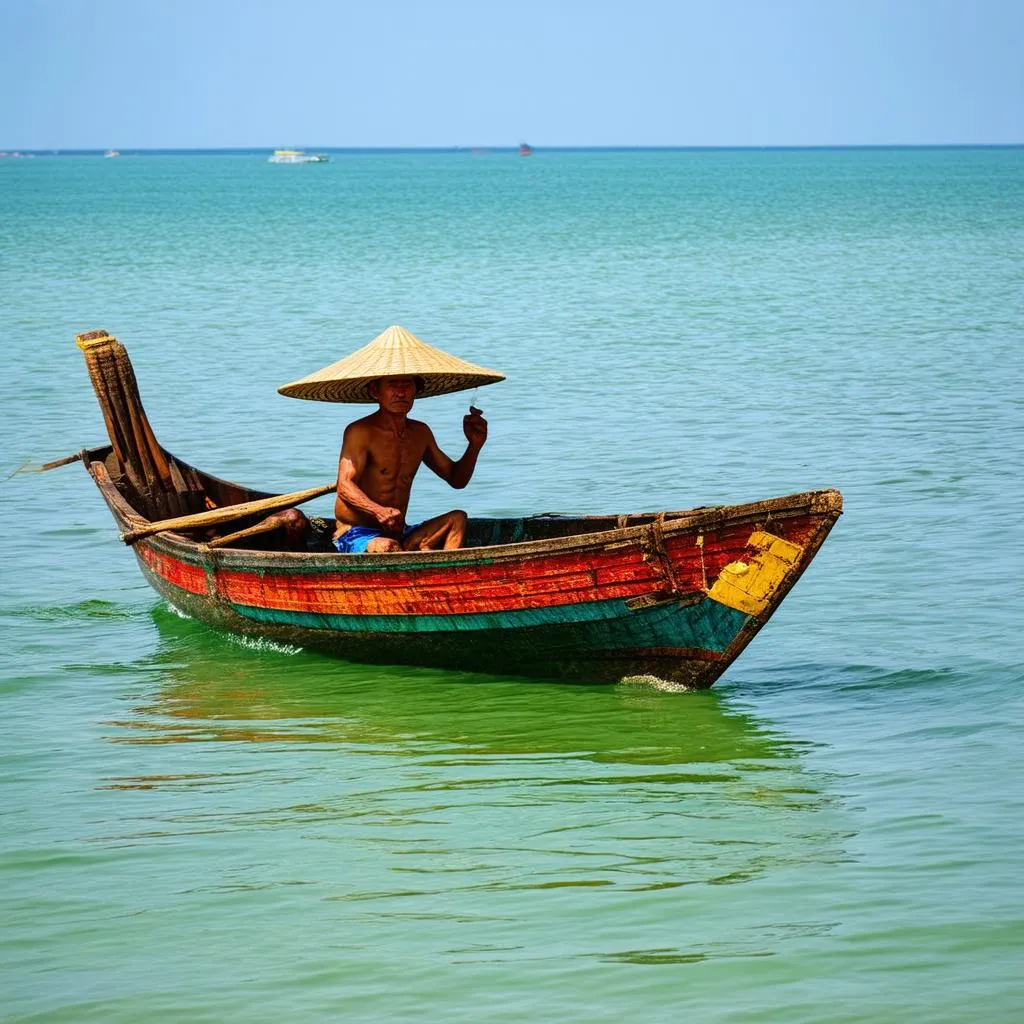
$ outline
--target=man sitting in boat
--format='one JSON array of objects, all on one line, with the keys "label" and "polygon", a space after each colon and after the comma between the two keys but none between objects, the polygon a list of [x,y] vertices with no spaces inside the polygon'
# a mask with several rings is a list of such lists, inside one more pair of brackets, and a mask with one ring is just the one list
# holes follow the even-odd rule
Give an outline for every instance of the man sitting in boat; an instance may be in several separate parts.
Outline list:
[{"label": "man sitting in boat", "polygon": [[406,524],[412,481],[423,463],[454,488],[461,489],[468,484],[487,436],[487,425],[479,410],[473,407],[462,423],[469,447],[457,462],[451,460],[439,447],[428,425],[408,417],[421,384],[414,376],[389,376],[369,384],[368,392],[378,403],[378,411],[349,425],[345,431],[338,469],[335,546],[340,553],[385,552],[408,550],[454,549],[462,546],[467,520],[466,512],[453,510],[414,526]]},{"label": "man sitting in boat", "polygon": [[467,363],[422,342],[403,328],[390,327],[361,350],[318,372],[278,390],[287,396],[337,402],[374,402],[378,410],[350,424],[345,431],[339,463],[335,511],[337,526],[333,542],[339,553],[381,553],[415,550],[456,549],[464,542],[467,515],[456,509],[412,526],[406,522],[412,482],[422,463],[457,490],[466,487],[473,474],[479,453],[487,439],[487,424],[478,408],[471,407],[462,424],[468,445],[462,457],[454,461],[440,449],[429,426],[408,416],[417,397],[450,393],[505,379],[500,373]]}]

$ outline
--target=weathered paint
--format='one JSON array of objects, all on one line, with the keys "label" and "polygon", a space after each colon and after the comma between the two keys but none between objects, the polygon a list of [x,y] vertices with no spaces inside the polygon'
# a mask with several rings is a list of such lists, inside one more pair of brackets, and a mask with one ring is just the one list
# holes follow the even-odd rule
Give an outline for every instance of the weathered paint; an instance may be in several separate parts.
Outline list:
[{"label": "weathered paint", "polygon": [[[731,532],[706,544],[703,553],[691,542],[670,541],[665,548],[673,572],[670,579],[662,560],[634,544],[615,550],[547,554],[523,559],[480,559],[437,566],[427,564],[411,569],[392,556],[335,556],[302,570],[215,568],[214,573],[217,597],[232,604],[322,615],[363,616],[396,615],[473,615],[642,597],[668,588],[682,595],[700,595],[705,579],[717,577],[724,565],[745,553],[750,528]],[[196,593],[206,592],[205,576],[165,557],[139,551],[157,574]]]},{"label": "weathered paint", "polygon": [[772,597],[790,571],[796,566],[803,551],[803,547],[763,531],[755,531],[748,540],[748,547],[756,553],[747,561],[731,562],[724,566],[707,594],[715,601],[751,615],[760,614],[768,608]]},{"label": "weathered paint", "polygon": [[[716,602],[705,600],[683,606],[673,603],[635,612],[627,610],[623,601],[613,600],[569,605],[539,607],[533,609],[462,615],[443,614],[371,616],[313,614],[232,604],[232,608],[240,615],[258,622],[292,625],[312,629],[376,633],[472,634],[510,630],[518,631],[540,626],[565,626],[566,649],[582,651],[596,647],[616,650],[637,646],[686,648],[720,653],[725,651],[748,620],[747,615]],[[585,639],[583,647],[572,641],[574,633]]]},{"label": "weathered paint", "polygon": [[189,563],[183,560],[153,549],[150,545],[140,544],[134,550],[141,563],[155,574],[175,586],[194,594],[208,594],[207,574],[203,567]]},{"label": "weathered paint", "polygon": [[[324,651],[357,661],[422,665],[600,682],[638,675],[654,676],[692,687],[709,687],[753,637],[820,546],[842,507],[835,492],[821,492],[823,500],[812,494],[773,500],[766,515],[715,509],[697,528],[660,523],[567,537],[570,542],[545,540],[451,552],[386,556],[278,553],[209,548],[182,538],[160,537],[140,541],[134,549],[147,580],[176,606],[212,626]],[[763,612],[755,614],[709,597],[727,564],[742,561],[748,565],[767,551],[781,558],[750,592]],[[106,489],[105,495],[122,522],[118,500]],[[792,511],[782,503],[805,503]]]},{"label": "weathered paint", "polygon": [[[195,546],[180,557],[143,540],[135,550],[152,585],[201,619],[237,631],[269,636],[357,659],[459,666],[493,671],[513,666],[523,673],[606,680],[621,674],[648,673],[694,685],[710,685],[749,632],[751,596],[722,601],[722,571],[742,557],[757,564],[761,596],[770,599],[795,562],[780,556],[803,552],[798,544],[736,524],[713,533],[660,538],[567,552],[542,551],[532,557],[480,556],[414,564],[398,556],[329,556],[294,565],[231,565],[238,559]],[[811,533],[806,519],[787,522],[787,535],[802,539]]]}]

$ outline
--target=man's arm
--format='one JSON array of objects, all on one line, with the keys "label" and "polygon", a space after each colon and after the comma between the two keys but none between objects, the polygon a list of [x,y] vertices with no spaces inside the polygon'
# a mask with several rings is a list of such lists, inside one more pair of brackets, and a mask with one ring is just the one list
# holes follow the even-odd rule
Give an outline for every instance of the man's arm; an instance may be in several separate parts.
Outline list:
[{"label": "man's arm", "polygon": [[[366,467],[369,455],[369,440],[366,430],[358,424],[350,424],[345,431],[339,462],[337,484],[337,499],[343,504],[367,514],[378,522],[385,530],[397,534],[401,532],[405,525],[404,516],[399,509],[383,506],[373,500],[359,487],[357,483]],[[336,507],[336,516],[340,518],[339,511]]]},{"label": "man's arm", "polygon": [[467,485],[472,477],[479,453],[487,438],[487,423],[479,409],[472,407],[470,413],[464,417],[463,424],[464,432],[468,442],[467,450],[458,461],[451,460],[438,446],[432,432],[428,430],[428,438],[423,462],[434,472],[454,488],[461,489]]}]

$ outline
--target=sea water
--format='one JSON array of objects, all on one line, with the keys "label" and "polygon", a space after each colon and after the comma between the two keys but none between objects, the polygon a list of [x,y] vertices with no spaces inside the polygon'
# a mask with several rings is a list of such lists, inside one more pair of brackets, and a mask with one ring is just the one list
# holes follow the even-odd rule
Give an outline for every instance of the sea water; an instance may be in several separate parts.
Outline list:
[{"label": "sea water", "polygon": [[[0,160],[0,311],[3,322],[0,611],[0,1014],[7,1021],[891,1021],[1019,1021],[1024,1003],[1024,801],[1022,797],[1022,354],[1024,327],[1024,149],[879,150],[333,154],[330,164],[273,167],[262,153]],[[843,490],[847,512],[782,609],[710,693],[678,694],[631,686],[577,686],[408,668],[364,667],[292,649],[243,644],[174,613],[147,586],[82,468],[14,473],[106,439],[74,334],[103,327],[128,346],[156,434],[172,452],[214,473],[257,487],[292,491],[331,480],[349,407],[285,400],[275,389],[359,347],[392,322],[509,378],[478,393],[491,433],[470,488],[455,495],[427,473],[414,486],[413,519],[462,505],[472,514],[644,511],[736,502],[831,486]],[[467,394],[419,403],[444,450],[459,455]]]}]

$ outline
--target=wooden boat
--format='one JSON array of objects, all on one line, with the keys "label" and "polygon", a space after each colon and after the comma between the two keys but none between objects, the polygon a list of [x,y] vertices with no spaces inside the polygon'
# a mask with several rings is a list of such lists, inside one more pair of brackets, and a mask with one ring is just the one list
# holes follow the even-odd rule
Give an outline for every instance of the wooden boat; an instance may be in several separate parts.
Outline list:
[{"label": "wooden boat", "polygon": [[[132,547],[142,571],[154,589],[179,610],[214,627],[326,652],[357,662],[408,664],[587,682],[613,682],[634,677],[655,678],[690,688],[708,688],[748,645],[804,571],[842,512],[842,498],[836,490],[824,490],[738,505],[616,516],[545,515],[470,519],[465,548],[451,551],[340,555],[330,545],[332,522],[315,518],[306,551],[221,547],[203,533],[163,531],[142,537]],[[205,508],[219,509],[273,496],[213,477],[174,457],[157,444],[140,405],[131,410],[134,378],[124,356],[119,421],[116,381],[89,365],[113,443],[81,452],[81,459],[102,494],[124,538],[145,534],[162,514]],[[144,481],[129,450],[135,438],[152,465],[152,476]]]}]

